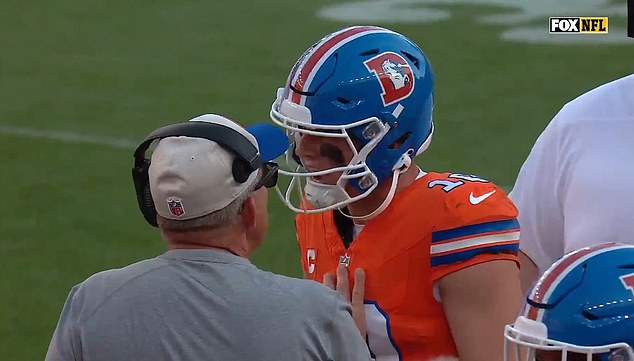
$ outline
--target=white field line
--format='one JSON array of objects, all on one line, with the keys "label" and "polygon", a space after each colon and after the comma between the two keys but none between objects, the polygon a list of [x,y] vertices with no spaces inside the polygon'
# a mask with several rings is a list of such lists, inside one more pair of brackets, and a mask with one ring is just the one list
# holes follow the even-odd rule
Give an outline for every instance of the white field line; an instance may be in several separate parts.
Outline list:
[{"label": "white field line", "polygon": [[[46,130],[24,127],[9,126],[5,125],[0,125],[0,135],[5,135],[55,140],[63,142],[76,143],[93,144],[107,146],[114,148],[128,150],[137,148],[138,144],[130,140],[119,138],[84,134],[73,132],[50,130]],[[508,194],[513,186],[503,185],[501,186]]]},{"label": "white field line", "polygon": [[53,130],[49,129],[39,129],[24,127],[0,125],[0,135],[5,135],[23,137],[48,139],[71,143],[77,143],[101,145],[119,149],[135,149],[138,144],[130,140],[120,138],[83,134],[74,132]]}]

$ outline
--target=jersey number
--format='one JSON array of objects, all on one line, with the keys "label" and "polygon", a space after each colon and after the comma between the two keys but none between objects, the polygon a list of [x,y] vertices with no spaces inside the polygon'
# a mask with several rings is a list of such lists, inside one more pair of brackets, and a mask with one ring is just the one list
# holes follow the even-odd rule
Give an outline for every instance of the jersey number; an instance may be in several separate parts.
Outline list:
[{"label": "jersey number", "polygon": [[388,316],[385,313],[374,301],[369,303],[365,303],[367,338],[368,346],[376,361],[398,361],[402,360],[400,352],[391,336],[389,320]]},{"label": "jersey number", "polygon": [[[471,175],[454,173],[449,175],[447,179],[434,180],[428,183],[428,188],[432,188],[435,186],[442,186],[443,191],[448,192],[464,184],[464,180],[476,182],[481,182],[485,183],[489,181],[488,180]],[[449,178],[458,179],[460,180],[450,180]]]}]

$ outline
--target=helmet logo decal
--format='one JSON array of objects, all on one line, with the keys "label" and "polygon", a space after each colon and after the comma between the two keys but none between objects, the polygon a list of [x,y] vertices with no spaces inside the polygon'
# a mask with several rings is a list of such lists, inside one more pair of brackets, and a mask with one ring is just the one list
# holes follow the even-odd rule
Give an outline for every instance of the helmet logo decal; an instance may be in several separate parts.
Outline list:
[{"label": "helmet logo decal", "polygon": [[628,274],[621,276],[620,275],[620,279],[625,288],[634,293],[634,273],[630,273],[632,274]]},{"label": "helmet logo decal", "polygon": [[412,92],[415,86],[413,73],[410,64],[400,55],[393,52],[384,52],[364,62],[367,69],[378,79],[382,89],[382,99],[384,106],[388,106],[408,97]]}]

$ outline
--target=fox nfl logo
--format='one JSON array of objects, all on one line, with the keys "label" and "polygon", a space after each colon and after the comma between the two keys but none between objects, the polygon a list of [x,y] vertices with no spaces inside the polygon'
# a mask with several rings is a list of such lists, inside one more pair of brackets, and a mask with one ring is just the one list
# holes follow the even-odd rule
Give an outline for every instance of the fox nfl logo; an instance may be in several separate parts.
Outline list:
[{"label": "fox nfl logo", "polygon": [[552,34],[570,34],[574,33],[587,34],[604,34],[608,33],[608,17],[549,17],[549,32]]}]

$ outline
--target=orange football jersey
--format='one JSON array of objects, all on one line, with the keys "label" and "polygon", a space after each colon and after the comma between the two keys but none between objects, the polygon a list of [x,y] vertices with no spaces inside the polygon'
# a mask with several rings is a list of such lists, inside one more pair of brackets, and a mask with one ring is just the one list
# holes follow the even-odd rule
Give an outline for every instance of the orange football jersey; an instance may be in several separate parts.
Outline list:
[{"label": "orange football jersey", "polygon": [[333,211],[315,214],[297,214],[296,225],[304,272],[308,278],[321,282],[325,273],[334,271],[339,263],[344,263],[352,270],[360,267],[366,271],[365,304],[369,347],[377,361],[398,360],[428,361],[438,357],[457,358],[457,352],[438,293],[434,288],[434,283],[445,275],[476,264],[493,260],[510,260],[518,262],[519,225],[516,219],[517,211],[502,189],[485,180],[469,175],[443,173],[424,173],[412,185],[397,194],[388,208],[379,216],[370,220],[346,250],[334,222]]}]

